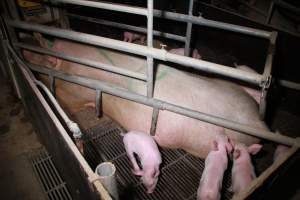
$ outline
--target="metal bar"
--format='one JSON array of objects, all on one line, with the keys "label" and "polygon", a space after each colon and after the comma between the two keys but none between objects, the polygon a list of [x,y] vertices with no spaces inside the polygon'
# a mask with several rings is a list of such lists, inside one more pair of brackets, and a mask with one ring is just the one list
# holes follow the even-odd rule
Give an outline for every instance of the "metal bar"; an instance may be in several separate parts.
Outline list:
[{"label": "metal bar", "polygon": [[57,3],[65,3],[77,5],[85,6],[89,7],[98,8],[109,10],[122,12],[134,14],[147,16],[147,10],[143,8],[139,7],[135,7],[126,5],[119,4],[107,2],[98,2],[83,0],[50,0],[50,2]]},{"label": "metal bar", "polygon": [[153,108],[152,119],[151,124],[150,135],[153,136],[155,135],[157,123],[158,120],[159,110],[158,108]]},{"label": "metal bar", "polygon": [[284,87],[297,90],[300,90],[300,84],[298,83],[293,82],[285,80],[279,80],[279,84]]},{"label": "metal bar", "polygon": [[274,2],[272,0],[271,3],[268,13],[266,20],[265,24],[266,22],[266,24],[270,24],[273,14],[275,6]]},{"label": "metal bar", "polygon": [[[189,22],[200,25],[222,29],[230,31],[237,32],[258,37],[269,39],[270,37],[270,32],[265,31],[257,29],[240,26],[227,23],[219,22],[211,20],[205,19],[201,17],[188,16],[183,14],[168,12],[157,10],[153,10],[154,17],[158,17],[173,20],[180,21],[188,23]],[[147,10],[143,8],[139,7],[126,6],[118,4],[107,3],[97,2],[82,0],[52,0],[52,2],[68,3],[72,4],[92,7],[123,12],[135,14],[143,15],[147,16]]]},{"label": "metal bar", "polygon": [[62,72],[44,67],[39,66],[27,63],[30,68],[31,69],[40,73],[47,74],[51,74],[56,77],[63,80],[81,85],[89,88],[101,90],[102,92],[139,103],[156,108],[162,110],[166,110],[189,117],[213,124],[253,136],[258,137],[276,142],[290,146],[295,145],[300,147],[300,142],[292,138],[283,135],[277,134],[261,129],[252,127],[245,125],[229,120],[208,114],[196,111],[183,107],[152,98],[148,98],[142,95],[131,92],[127,90],[105,82],[84,77],[72,75]]},{"label": "metal bar", "polygon": [[[153,0],[147,0],[147,7],[148,11],[147,18],[147,46],[148,48],[152,48],[153,46]],[[153,66],[153,56],[151,55],[147,55],[147,95],[149,98],[154,96],[153,95],[154,81],[153,83],[154,78],[153,71],[154,71]]]},{"label": "metal bar", "polygon": [[241,70],[201,60],[191,58],[170,53],[164,50],[160,49],[150,48],[143,46],[135,44],[102,37],[92,35],[68,30],[62,30],[57,28],[17,21],[7,20],[8,25],[18,28],[35,31],[54,36],[69,39],[75,41],[84,43],[92,45],[101,46],[107,48],[123,51],[139,55],[146,56],[150,55],[159,60],[168,61],[180,64],[200,70],[211,73],[213,73],[245,81],[259,86],[263,79],[262,75],[248,72]]},{"label": "metal bar", "polygon": [[96,90],[96,116],[98,117],[102,117],[103,113],[102,104],[102,94],[101,90]]},{"label": "metal bar", "polygon": [[[147,29],[142,27],[138,27],[130,25],[120,23],[111,21],[105,20],[89,17],[72,14],[68,13],[67,15],[70,17],[71,17],[82,20],[99,24],[113,27],[122,29],[126,29],[142,33],[147,33]],[[160,31],[153,30],[153,35],[156,36],[174,40],[182,42],[185,42],[185,37],[182,36],[169,33],[160,32]]]},{"label": "metal bar", "polygon": [[49,75],[50,89],[51,92],[54,97],[56,96],[55,80],[55,78],[51,75]]},{"label": "metal bar", "polygon": [[[190,22],[188,22],[187,25],[186,34],[186,38],[185,45],[184,54],[185,56],[189,56],[190,54],[190,45],[192,33],[192,25],[194,25]],[[190,0],[189,3],[189,9],[188,13],[190,17],[191,16],[193,15],[193,6],[194,0]]]},{"label": "metal bar", "polygon": [[95,68],[100,69],[114,73],[125,76],[140,80],[145,81],[147,80],[145,75],[143,74],[131,71],[117,67],[107,64],[94,61],[87,59],[70,56],[60,52],[56,52],[38,47],[30,45],[28,45],[24,43],[15,43],[14,46],[40,53],[49,55],[53,56],[69,61],[89,66]]},{"label": "metal bar", "polygon": [[261,84],[260,86],[262,87],[262,92],[259,105],[259,112],[260,118],[262,121],[265,117],[267,104],[267,100],[268,88],[270,86],[271,80],[271,74],[273,63],[274,56],[275,52],[275,47],[277,36],[277,32],[272,32],[272,35],[270,41],[267,58],[266,60],[263,74],[264,80]]},{"label": "metal bar", "polygon": [[269,177],[276,172],[279,168],[281,166],[293,155],[298,151],[299,147],[300,146],[292,146],[279,160],[275,162],[263,172],[260,176],[253,180],[247,188],[237,195],[236,195],[231,199],[234,200],[241,200],[248,199],[249,195],[250,195],[257,189],[262,186],[262,185],[267,179]]},{"label": "metal bar", "polygon": [[168,12],[158,10],[154,10],[154,16],[157,17],[184,22],[188,23],[189,22],[202,26],[204,26],[216,28],[240,33],[257,37],[265,38],[266,39],[270,39],[271,35],[271,32],[266,31],[252,28],[245,27],[227,23],[206,19],[201,16],[197,17],[193,16],[188,16],[183,14]]}]

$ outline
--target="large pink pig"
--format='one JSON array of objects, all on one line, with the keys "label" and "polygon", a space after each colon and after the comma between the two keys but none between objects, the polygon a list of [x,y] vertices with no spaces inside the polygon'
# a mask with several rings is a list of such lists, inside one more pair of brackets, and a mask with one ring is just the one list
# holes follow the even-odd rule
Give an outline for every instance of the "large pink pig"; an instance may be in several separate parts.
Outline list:
[{"label": "large pink pig", "polygon": [[205,167],[201,177],[200,184],[197,193],[197,200],[219,200],[221,196],[220,192],[222,187],[223,176],[228,164],[228,154],[232,152],[232,147],[227,136],[224,134],[218,134],[212,144],[211,150],[205,160]]},{"label": "large pink pig", "polygon": [[249,186],[252,181],[256,176],[251,160],[251,156],[249,155],[254,155],[259,152],[262,147],[262,145],[258,144],[253,144],[247,147],[245,144],[239,143],[234,145],[233,159],[232,176],[232,191],[236,194],[240,193],[241,191]]},{"label": "large pink pig", "polygon": [[[236,84],[226,81],[188,73],[165,65],[159,64],[156,69],[154,98],[195,110],[228,119],[243,124],[266,130],[267,128],[264,123],[259,118],[257,104],[243,89]],[[168,148],[180,148],[200,157],[205,158],[209,151],[210,144],[214,139],[216,135],[224,132],[233,140],[245,143],[249,145],[258,141],[258,139],[237,132],[167,111],[161,110],[158,117],[155,139],[160,146]],[[52,43],[48,42],[41,42],[45,47],[55,51],[64,53],[75,57],[87,59],[104,63],[116,66],[133,71],[146,74],[147,68],[146,60],[142,58],[129,55],[122,54],[116,51],[92,47],[76,43],[63,40],[56,40]],[[135,93],[146,95],[146,86],[144,82],[132,79],[100,70],[48,56],[37,55],[27,51],[24,54],[26,59],[31,62],[49,67],[66,72],[73,75],[83,76],[115,84],[128,90]],[[153,108],[109,95],[103,93],[103,112],[115,120],[128,130],[135,130],[149,134]],[[70,112],[75,112],[87,105],[95,100],[95,91],[78,85],[57,80],[56,84],[57,97],[60,103]]]},{"label": "large pink pig", "polygon": [[[160,172],[159,167],[162,161],[160,153],[156,144],[153,138],[148,134],[140,132],[135,131],[131,131],[124,135],[123,140],[124,145],[128,156],[133,166],[133,173],[138,176],[141,176],[141,179],[146,188],[148,193],[152,193],[154,190],[158,180],[158,176]],[[134,153],[138,155],[142,166],[142,170],[138,165]]]}]

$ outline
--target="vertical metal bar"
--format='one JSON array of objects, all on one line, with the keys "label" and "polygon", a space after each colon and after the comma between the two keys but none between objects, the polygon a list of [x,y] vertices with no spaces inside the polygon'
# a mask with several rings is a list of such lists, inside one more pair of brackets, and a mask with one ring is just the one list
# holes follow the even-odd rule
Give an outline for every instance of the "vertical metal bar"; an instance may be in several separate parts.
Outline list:
[{"label": "vertical metal bar", "polygon": [[[152,48],[153,46],[153,0],[148,0],[147,3],[148,14],[147,15],[147,44],[148,48]],[[153,97],[153,90],[154,86],[153,79],[154,81],[153,74],[153,56],[149,56],[148,54],[147,59],[147,96],[149,97]]]},{"label": "vertical metal bar", "polygon": [[154,106],[152,116],[151,127],[150,132],[151,136],[154,136],[156,131],[157,122],[159,113],[159,109],[155,107]]},{"label": "vertical metal bar", "polygon": [[259,112],[260,118],[262,121],[265,117],[265,114],[267,105],[267,101],[268,87],[270,86],[271,78],[271,74],[273,62],[273,60],[275,52],[275,47],[277,36],[277,32],[272,32],[272,34],[270,40],[269,48],[264,70],[263,75],[264,79],[262,87],[262,91],[259,106]]},{"label": "vertical metal bar", "polygon": [[[192,33],[192,25],[194,25],[190,22],[188,22],[187,25],[186,34],[186,38],[185,45],[184,54],[185,56],[189,56],[190,54],[190,45]],[[189,8],[188,15],[191,16],[193,15],[193,4],[194,0],[190,0],[189,4]]]},{"label": "vertical metal bar", "polygon": [[273,1],[272,1],[270,6],[266,20],[266,22],[264,23],[269,24],[270,23],[272,18],[275,7],[273,6],[275,5]]},{"label": "vertical metal bar", "polygon": [[103,112],[102,111],[102,91],[100,90],[96,90],[96,116],[98,117],[102,117]]},{"label": "vertical metal bar", "polygon": [[54,79],[53,75],[49,75],[50,89],[51,92],[54,97],[56,96],[56,92],[55,81],[55,77]]}]

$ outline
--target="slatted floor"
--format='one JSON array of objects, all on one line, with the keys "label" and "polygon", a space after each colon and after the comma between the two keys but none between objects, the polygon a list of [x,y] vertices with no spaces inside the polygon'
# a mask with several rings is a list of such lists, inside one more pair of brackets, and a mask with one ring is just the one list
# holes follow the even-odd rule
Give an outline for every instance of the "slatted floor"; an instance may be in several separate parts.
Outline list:
[{"label": "slatted floor", "polygon": [[30,154],[28,157],[31,163],[35,173],[43,189],[45,196],[50,200],[72,200],[72,198],[63,179],[61,177],[53,163],[51,157],[48,153],[43,147],[42,149],[41,149]]},{"label": "slatted floor", "polygon": [[[131,165],[129,159],[127,158],[121,136],[122,128],[121,128],[109,120],[101,124],[87,130],[84,152],[84,156],[93,169],[95,169],[96,165],[104,161],[111,161],[116,165],[117,171],[117,178],[121,199],[152,200],[186,200],[184,199],[192,200],[196,199],[196,194],[200,179],[204,166],[204,160],[194,157],[181,150],[161,149],[161,152],[163,160],[161,167],[161,173],[159,177],[159,181],[154,192],[151,194],[147,194],[144,187],[138,178],[131,173]],[[221,199],[230,199],[232,196],[228,189],[230,186],[230,176],[228,172],[225,172],[223,187],[225,188]]]}]

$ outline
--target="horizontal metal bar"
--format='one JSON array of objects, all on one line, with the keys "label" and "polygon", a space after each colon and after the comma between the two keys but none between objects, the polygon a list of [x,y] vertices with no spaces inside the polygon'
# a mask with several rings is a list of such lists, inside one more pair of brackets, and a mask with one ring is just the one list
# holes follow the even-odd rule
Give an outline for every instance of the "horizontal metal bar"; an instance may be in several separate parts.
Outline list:
[{"label": "horizontal metal bar", "polygon": [[[227,23],[214,21],[215,20],[209,20],[202,17],[198,17],[190,16],[183,14],[168,12],[163,11],[154,9],[153,12],[154,17],[158,17],[173,20],[185,22],[187,23],[190,22],[194,24],[211,27],[245,34],[268,39],[270,38],[271,33],[269,32],[257,29],[245,27]],[[72,4],[85,6],[117,11],[135,14],[143,15],[147,16],[147,9],[140,7],[135,7],[122,5],[109,3],[97,2],[82,0],[50,0],[53,2],[68,3]]]},{"label": "horizontal metal bar", "polygon": [[56,52],[38,47],[21,43],[14,43],[14,46],[29,50],[36,52],[53,56],[69,61],[89,66],[95,68],[101,69],[107,71],[118,74],[144,81],[146,81],[146,75],[140,73],[134,72],[124,69],[110,65],[90,60],[87,59],[70,56],[60,52]]},{"label": "horizontal metal bar", "polygon": [[245,81],[256,85],[260,85],[263,80],[263,76],[262,75],[249,72],[205,61],[191,58],[170,53],[162,49],[150,48],[143,46],[135,44],[102,37],[89,34],[83,33],[46,26],[23,22],[15,20],[6,20],[8,25],[26,30],[35,31],[54,36],[69,39],[75,41],[103,47],[131,53],[144,56],[153,56],[153,58],[165,61],[168,61],[177,63],[203,71],[217,74]]},{"label": "horizontal metal bar", "polygon": [[50,0],[50,2],[55,3],[65,3],[77,5],[85,6],[89,7],[98,8],[109,10],[122,12],[134,14],[147,16],[147,9],[139,7],[137,7],[126,5],[119,4],[107,2],[99,2],[83,0]]},{"label": "horizontal metal bar", "polygon": [[55,70],[27,63],[29,68],[40,73],[46,74],[50,74],[58,78],[63,80],[81,85],[92,89],[99,90],[105,93],[129,100],[149,106],[162,110],[166,110],[189,117],[213,124],[224,127],[230,129],[238,131],[245,134],[269,140],[290,146],[294,145],[296,146],[300,146],[300,143],[295,139],[283,135],[277,134],[261,129],[252,127],[245,125],[229,120],[208,114],[196,111],[183,107],[152,98],[148,98],[142,95],[131,92],[123,88],[101,81],[79,76],[69,74]]},{"label": "horizontal metal bar", "polygon": [[[77,19],[95,23],[109,26],[122,29],[125,29],[142,33],[147,33],[147,29],[146,28],[138,27],[130,25],[120,23],[111,21],[105,20],[89,17],[72,14],[68,13],[67,15],[70,17],[76,18]],[[153,35],[161,37],[178,41],[183,42],[185,42],[185,37],[182,36],[169,33],[166,33],[154,30],[153,33]]]},{"label": "horizontal metal bar", "polygon": [[173,20],[184,22],[190,22],[194,24],[221,29],[240,33],[244,34],[263,38],[268,39],[270,39],[271,35],[271,32],[266,31],[252,28],[245,27],[227,23],[206,19],[204,17],[200,16],[198,17],[185,15],[183,14],[169,12],[157,10],[154,10],[154,17],[158,17]]},{"label": "horizontal metal bar", "polygon": [[279,84],[284,87],[297,90],[300,90],[300,84],[298,83],[293,82],[285,80],[279,80]]}]

